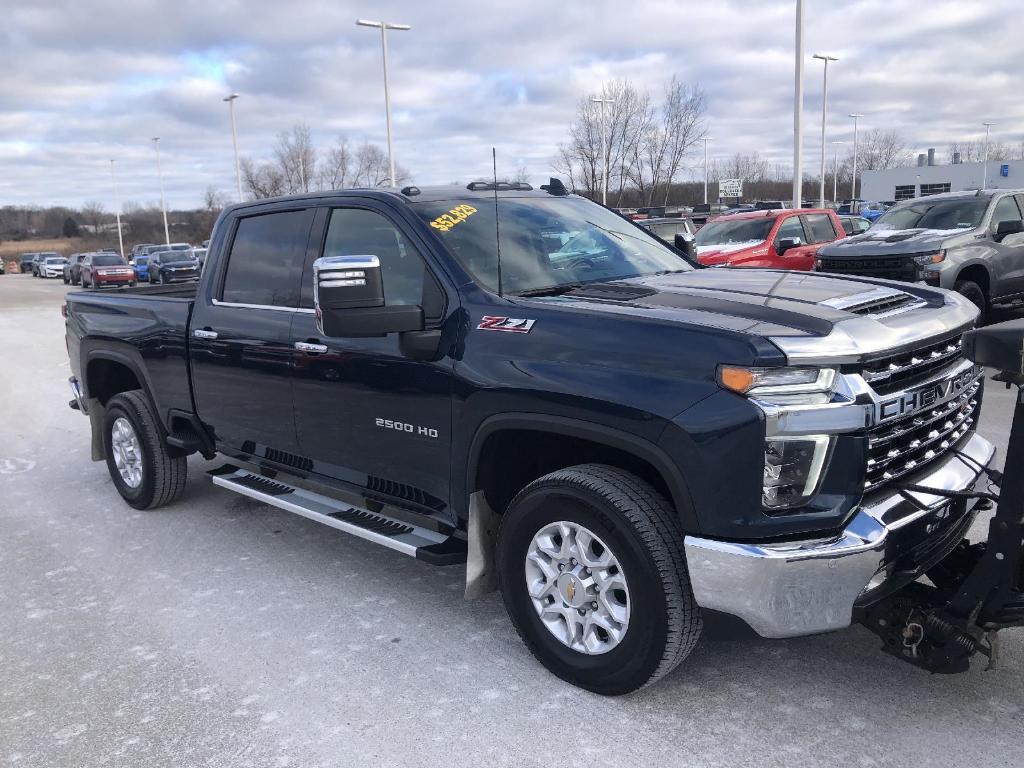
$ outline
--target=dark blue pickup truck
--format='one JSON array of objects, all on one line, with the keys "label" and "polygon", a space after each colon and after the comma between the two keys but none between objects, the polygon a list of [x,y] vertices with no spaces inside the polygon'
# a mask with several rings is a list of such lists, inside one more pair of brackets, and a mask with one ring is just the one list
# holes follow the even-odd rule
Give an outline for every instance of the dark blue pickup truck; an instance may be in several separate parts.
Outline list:
[{"label": "dark blue pickup truck", "polygon": [[[442,188],[337,192],[236,205],[220,215],[200,283],[68,294],[66,311],[74,406],[91,418],[94,460],[106,460],[114,485],[131,506],[144,509],[171,502],[183,492],[190,453],[227,461],[209,475],[220,486],[434,564],[465,563],[467,597],[499,587],[514,624],[535,656],[559,677],[599,693],[619,694],[644,686],[677,666],[695,646],[707,611],[732,614],[766,637],[788,637],[844,628],[872,605],[935,565],[957,546],[976,513],[974,489],[995,451],[975,430],[982,394],[982,371],[963,356],[961,337],[975,323],[976,307],[956,294],[919,285],[807,273],[699,268],[673,248],[611,211],[571,194],[555,180],[539,189],[505,183]],[[945,488],[942,496],[908,488]]]}]

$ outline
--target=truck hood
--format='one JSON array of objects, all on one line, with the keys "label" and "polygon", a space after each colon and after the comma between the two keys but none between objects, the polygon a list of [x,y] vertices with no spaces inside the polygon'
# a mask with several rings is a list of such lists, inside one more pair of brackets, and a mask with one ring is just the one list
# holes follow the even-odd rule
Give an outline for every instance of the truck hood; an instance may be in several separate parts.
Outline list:
[{"label": "truck hood", "polygon": [[977,234],[977,230],[971,229],[938,230],[932,229],[908,229],[906,230],[894,230],[868,231],[859,235],[845,238],[823,247],[819,251],[819,257],[848,257],[877,255],[881,256],[925,253],[950,247],[972,238]]},{"label": "truck hood", "polygon": [[751,257],[762,257],[767,255],[767,248],[766,241],[753,241],[713,245],[697,246],[697,257],[699,262],[706,266],[711,266],[735,263]]},{"label": "truck hood", "polygon": [[869,321],[873,307],[885,305],[888,316],[919,307],[941,308],[947,299],[944,292],[915,285],[802,272],[753,269],[703,269],[689,272],[643,277],[584,286],[556,297],[527,299],[555,306],[708,326],[736,332],[768,336],[827,336],[838,323],[853,318]]}]

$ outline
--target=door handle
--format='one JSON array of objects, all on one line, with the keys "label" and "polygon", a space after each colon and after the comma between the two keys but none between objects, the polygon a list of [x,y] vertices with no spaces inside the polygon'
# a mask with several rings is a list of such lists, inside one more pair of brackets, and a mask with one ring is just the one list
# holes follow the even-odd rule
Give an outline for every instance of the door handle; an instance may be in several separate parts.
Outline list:
[{"label": "door handle", "polygon": [[319,354],[326,353],[328,349],[327,345],[323,344],[307,342],[294,342],[294,349],[312,354]]},{"label": "door handle", "polygon": [[193,329],[193,336],[196,338],[210,340],[214,340],[218,338],[218,332],[208,329]]}]

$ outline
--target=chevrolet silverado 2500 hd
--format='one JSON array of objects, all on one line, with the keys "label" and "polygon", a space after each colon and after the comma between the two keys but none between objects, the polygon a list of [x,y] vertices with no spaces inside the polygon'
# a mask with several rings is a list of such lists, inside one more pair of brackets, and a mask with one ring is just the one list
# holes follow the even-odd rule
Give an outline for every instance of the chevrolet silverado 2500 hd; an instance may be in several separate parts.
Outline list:
[{"label": "chevrolet silverado 2500 hd", "polygon": [[337,192],[233,205],[217,221],[200,283],[68,294],[65,312],[75,406],[91,418],[94,459],[106,461],[114,485],[129,505],[142,509],[172,502],[184,489],[188,454],[226,457],[213,483],[434,564],[466,563],[467,595],[499,586],[512,621],[534,655],[557,676],[603,694],[625,693],[653,681],[679,664],[696,644],[706,610],[738,616],[763,637],[780,638],[841,629],[956,549],[976,512],[975,485],[986,484],[994,447],[975,431],[984,386],[981,369],[962,355],[962,335],[974,325],[978,309],[961,295],[921,285],[786,271],[703,269],[641,228],[553,182],[536,191],[524,184]]}]

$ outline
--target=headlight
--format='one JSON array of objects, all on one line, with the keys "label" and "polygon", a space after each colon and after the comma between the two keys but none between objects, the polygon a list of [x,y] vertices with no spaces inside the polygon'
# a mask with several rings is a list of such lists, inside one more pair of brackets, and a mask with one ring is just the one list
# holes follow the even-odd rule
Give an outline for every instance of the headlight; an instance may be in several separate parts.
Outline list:
[{"label": "headlight", "polygon": [[718,381],[724,387],[740,394],[781,405],[802,404],[821,404],[830,402],[836,376],[835,368],[750,368],[734,366],[719,366]]},{"label": "headlight", "polygon": [[923,266],[942,263],[945,259],[945,250],[940,250],[935,252],[921,254],[914,256],[914,261],[919,265]]},{"label": "headlight", "polygon": [[798,437],[772,438],[765,441],[765,459],[763,480],[762,503],[766,509],[782,509],[804,504],[813,496],[822,472],[829,446],[829,435],[812,435]]}]

